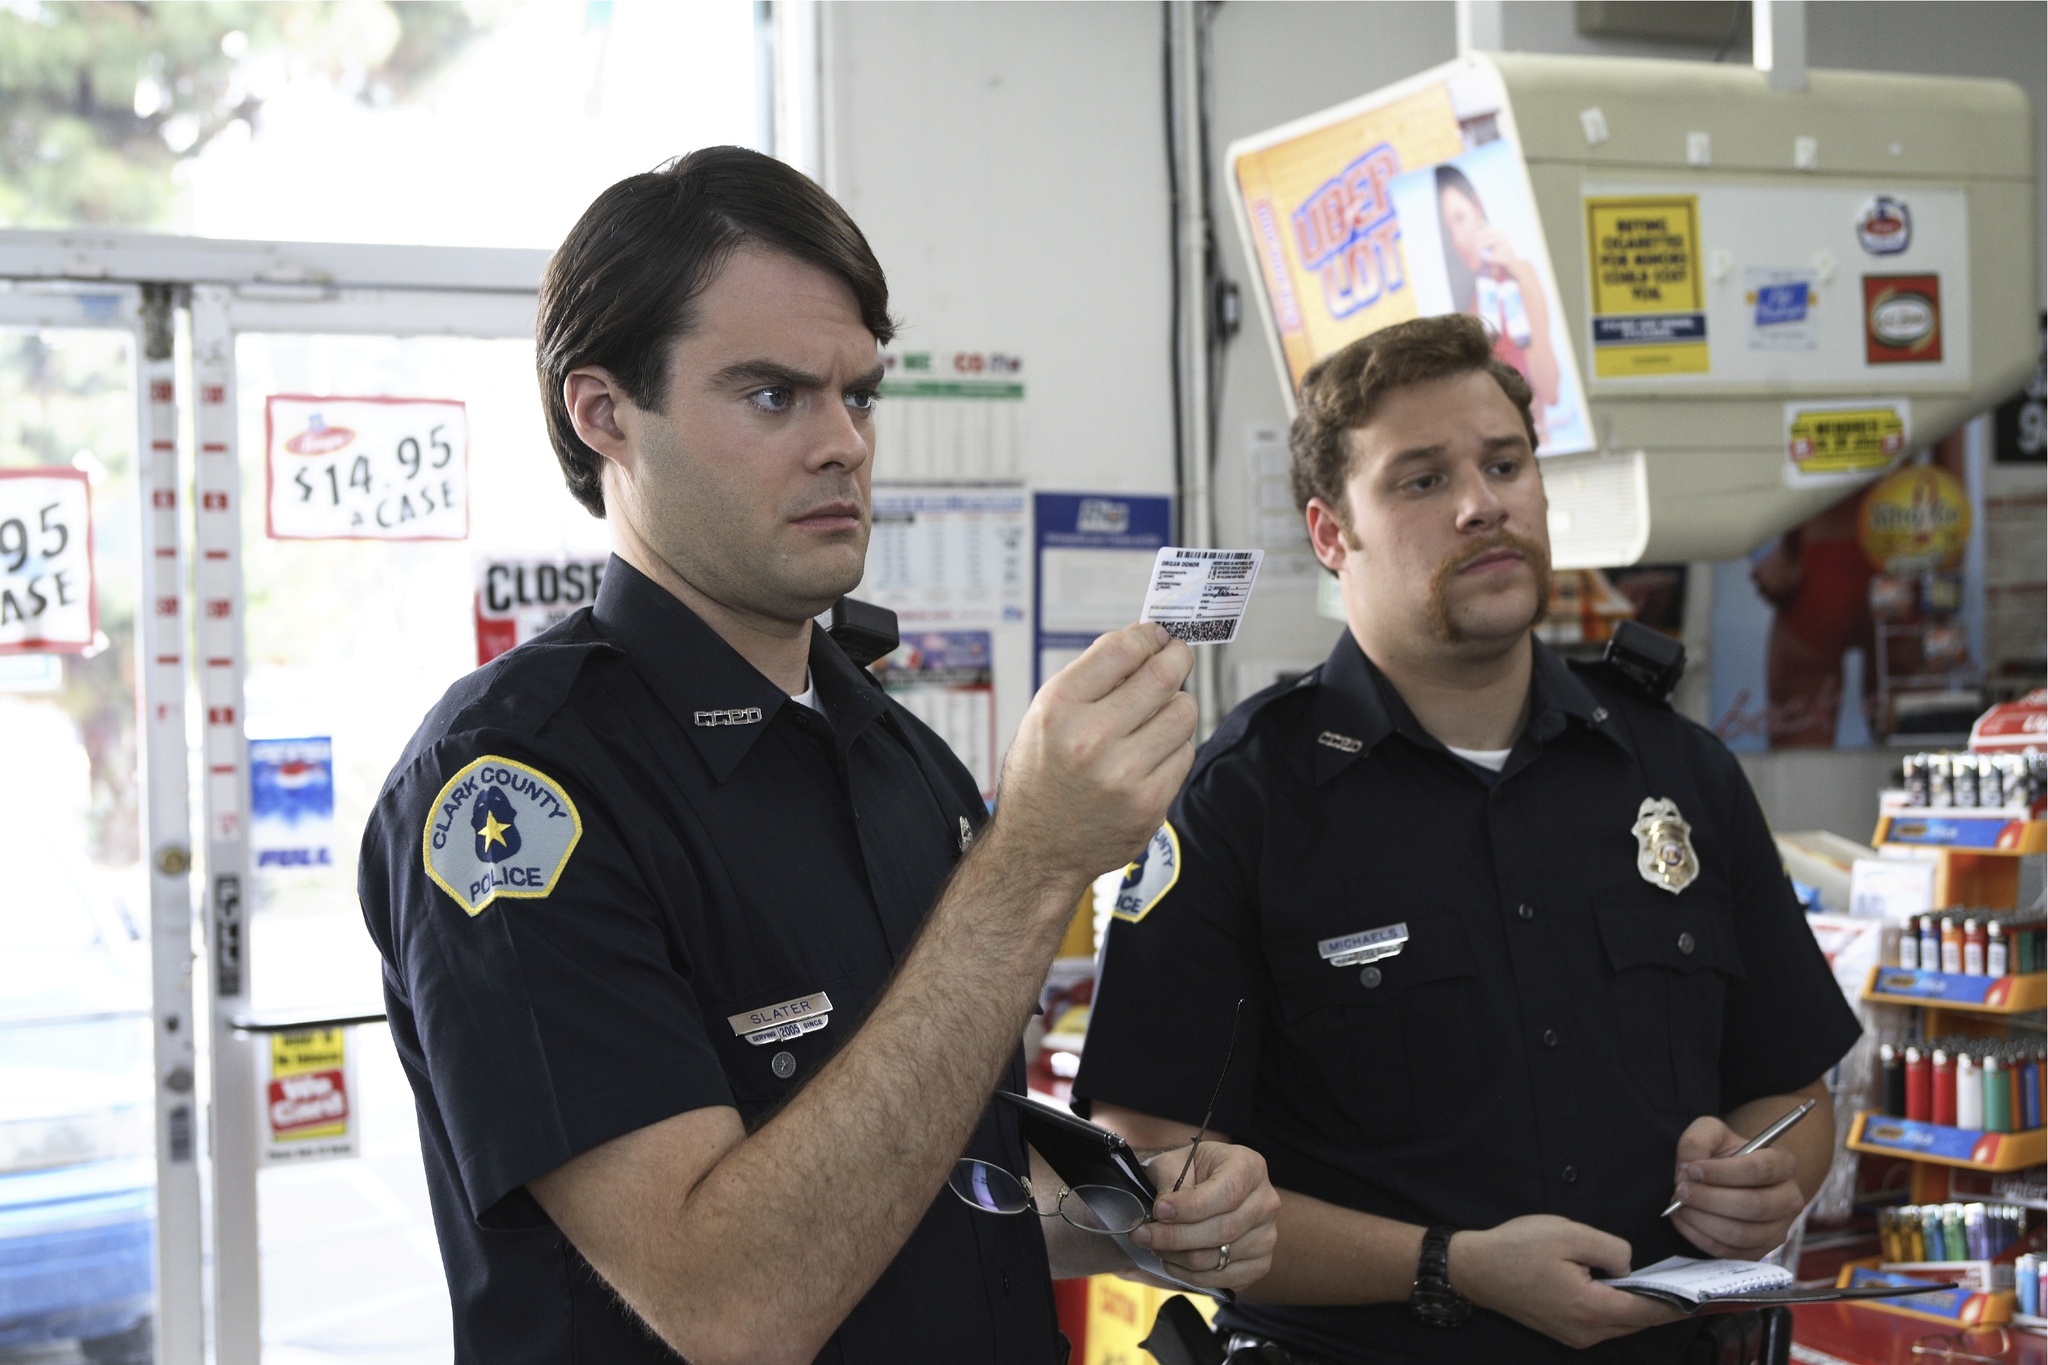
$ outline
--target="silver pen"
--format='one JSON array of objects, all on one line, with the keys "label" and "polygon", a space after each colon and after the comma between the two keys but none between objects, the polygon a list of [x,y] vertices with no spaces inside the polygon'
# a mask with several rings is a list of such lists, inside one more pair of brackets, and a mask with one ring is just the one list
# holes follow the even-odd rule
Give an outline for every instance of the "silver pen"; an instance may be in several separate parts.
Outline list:
[{"label": "silver pen", "polygon": [[[1817,1105],[1817,1099],[1809,1098],[1777,1120],[1731,1155],[1737,1157],[1751,1154],[1771,1144],[1810,1113]],[[1661,1216],[1669,1217],[1684,1206],[1683,1201],[1674,1200]]]}]

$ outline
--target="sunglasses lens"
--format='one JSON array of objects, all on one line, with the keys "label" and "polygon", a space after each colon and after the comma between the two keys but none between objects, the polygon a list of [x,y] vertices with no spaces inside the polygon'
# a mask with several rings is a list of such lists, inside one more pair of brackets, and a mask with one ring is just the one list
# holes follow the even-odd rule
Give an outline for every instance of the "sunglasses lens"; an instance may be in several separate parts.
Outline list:
[{"label": "sunglasses lens", "polygon": [[1015,1176],[999,1167],[974,1159],[963,1158],[957,1162],[948,1183],[950,1189],[967,1204],[983,1211],[1002,1214],[1018,1214],[1031,1207],[1029,1191]]},{"label": "sunglasses lens", "polygon": [[1146,1222],[1146,1208],[1136,1196],[1124,1190],[1113,1187],[1090,1185],[1072,1189],[1062,1203],[1060,1212],[1065,1219],[1076,1226],[1092,1232],[1118,1234],[1129,1233]]}]

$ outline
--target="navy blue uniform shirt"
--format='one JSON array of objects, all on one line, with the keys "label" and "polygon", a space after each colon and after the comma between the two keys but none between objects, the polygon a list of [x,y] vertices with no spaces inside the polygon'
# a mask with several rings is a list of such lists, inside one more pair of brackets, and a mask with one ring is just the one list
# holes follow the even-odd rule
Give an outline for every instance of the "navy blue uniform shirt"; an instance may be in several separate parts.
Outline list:
[{"label": "navy blue uniform shirt", "polygon": [[[1193,1124],[1200,1121],[1226,1047],[1235,1000],[1247,1001],[1215,1127],[1264,1152],[1275,1186],[1411,1224],[1482,1230],[1523,1214],[1555,1213],[1626,1238],[1640,1267],[1674,1254],[1702,1255],[1658,1215],[1671,1198],[1678,1136],[1693,1119],[1808,1085],[1838,1062],[1860,1033],[1792,894],[1760,809],[1734,758],[1710,733],[1662,707],[1575,672],[1536,643],[1529,722],[1496,780],[1431,738],[1346,632],[1317,670],[1241,704],[1205,746],[1144,863],[1129,874],[1111,927],[1075,1095]],[[1620,1339],[1581,1354],[1483,1310],[1455,1330],[1417,1323],[1403,1304],[1300,1308],[1240,1302],[1222,1320],[1342,1362],[1676,1361],[1694,1327],[1685,1323]],[[1698,876],[1675,894],[1644,875],[1634,832],[1646,799],[1670,799],[1689,828]],[[1408,933],[1400,953],[1363,966],[1333,963],[1331,941],[1399,925]]]},{"label": "navy blue uniform shirt", "polygon": [[[671,595],[614,557],[594,605],[457,683],[425,721],[389,779],[365,835],[360,870],[361,904],[381,954],[392,1035],[416,1096],[430,1193],[452,1297],[457,1361],[493,1365],[629,1365],[678,1359],[624,1309],[526,1191],[526,1183],[601,1143],[688,1110],[733,1105],[751,1131],[807,1080],[850,1035],[912,942],[985,810],[972,779],[942,743],[816,630],[809,661],[822,716],[781,692]],[[1051,1365],[1057,1340],[1048,1266],[1038,1219],[979,1215],[941,1188],[908,1243],[817,1358],[836,1365],[935,1360]],[[1012,1116],[991,1109],[966,1151],[1021,1172],[1026,1157]],[[723,1258],[777,1258],[775,1245],[752,1243],[716,1249]],[[840,1217],[835,1189],[821,1184],[813,1201],[818,1219]],[[1004,1084],[1024,1089],[1021,1055]]]}]

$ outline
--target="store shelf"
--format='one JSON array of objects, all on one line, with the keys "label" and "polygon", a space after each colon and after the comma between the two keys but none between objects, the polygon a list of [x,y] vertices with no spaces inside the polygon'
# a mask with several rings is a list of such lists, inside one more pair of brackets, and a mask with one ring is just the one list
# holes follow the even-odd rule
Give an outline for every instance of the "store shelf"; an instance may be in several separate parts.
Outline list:
[{"label": "store shelf", "polygon": [[2026,1013],[2048,1007],[2048,973],[2032,973],[2021,976],[1986,977],[1879,966],[1872,967],[1862,998],[1872,1002],[1935,1007],[1944,1010],[2002,1016]]},{"label": "store shelf", "polygon": [[1982,810],[1967,808],[1910,807],[1900,810],[1887,810],[1881,814],[1874,844],[1942,849],[1967,854],[2023,856],[2048,851],[2048,822],[2026,818],[2019,809]]},{"label": "store shelf", "polygon": [[1979,1171],[2010,1172],[2041,1164],[2048,1155],[2048,1130],[2034,1129],[2016,1133],[1989,1133],[1867,1113],[1858,1113],[1846,1144],[1851,1150]]}]

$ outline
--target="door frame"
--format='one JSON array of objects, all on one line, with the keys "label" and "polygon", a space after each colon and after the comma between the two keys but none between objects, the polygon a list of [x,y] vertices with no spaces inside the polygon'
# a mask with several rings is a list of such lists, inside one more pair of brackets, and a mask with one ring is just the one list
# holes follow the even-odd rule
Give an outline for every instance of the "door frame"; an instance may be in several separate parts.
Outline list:
[{"label": "door frame", "polygon": [[[261,1018],[252,1014],[243,909],[250,876],[243,650],[244,584],[235,341],[244,332],[532,339],[538,288],[549,252],[522,249],[248,242],[134,233],[0,231],[0,327],[126,330],[134,339],[142,573],[137,647],[152,916],[152,1009],[157,1126],[156,1359],[162,1365],[204,1365],[209,1317],[217,1365],[261,1365],[261,1290],[256,1197],[258,1151],[255,1049],[269,1032],[381,1019],[380,1005],[342,1017]],[[195,960],[189,773],[195,757],[201,765],[205,881],[197,924],[203,949]],[[190,331],[191,383],[182,395],[174,343],[181,314]],[[207,1020],[194,1019],[194,960],[209,971]],[[189,688],[200,704],[199,744],[191,745],[185,709]],[[192,408],[195,451],[180,435],[181,399]],[[182,515],[189,469],[193,515]],[[213,1274],[203,1274],[210,1225]],[[202,1026],[210,1065],[198,1066]],[[209,1119],[201,1146],[197,1107]]]}]

